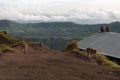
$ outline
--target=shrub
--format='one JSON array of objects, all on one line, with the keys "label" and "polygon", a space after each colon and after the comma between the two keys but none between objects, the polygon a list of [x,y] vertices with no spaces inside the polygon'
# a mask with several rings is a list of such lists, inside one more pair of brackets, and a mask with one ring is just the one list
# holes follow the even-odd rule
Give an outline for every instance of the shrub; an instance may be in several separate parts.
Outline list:
[{"label": "shrub", "polygon": [[76,41],[70,41],[72,42],[68,42],[68,43],[64,50],[71,50],[78,49],[78,42]]},{"label": "shrub", "polygon": [[4,34],[7,35],[7,31],[3,31]]}]

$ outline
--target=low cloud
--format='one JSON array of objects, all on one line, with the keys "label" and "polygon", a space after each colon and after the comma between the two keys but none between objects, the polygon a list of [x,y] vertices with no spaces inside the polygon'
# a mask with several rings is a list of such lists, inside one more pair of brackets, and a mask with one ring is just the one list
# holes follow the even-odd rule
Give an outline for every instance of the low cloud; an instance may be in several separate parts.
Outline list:
[{"label": "low cloud", "polygon": [[27,22],[32,21],[67,21],[76,22],[82,24],[90,24],[103,23],[107,23],[115,21],[120,21],[120,11],[111,11],[99,9],[100,10],[94,10],[90,9],[80,10],[72,9],[74,10],[69,10],[63,13],[47,13],[38,8],[33,10],[21,10],[17,8],[13,7],[7,8],[8,7],[3,7],[1,8],[0,9],[0,19],[7,19],[17,21],[29,21]]}]

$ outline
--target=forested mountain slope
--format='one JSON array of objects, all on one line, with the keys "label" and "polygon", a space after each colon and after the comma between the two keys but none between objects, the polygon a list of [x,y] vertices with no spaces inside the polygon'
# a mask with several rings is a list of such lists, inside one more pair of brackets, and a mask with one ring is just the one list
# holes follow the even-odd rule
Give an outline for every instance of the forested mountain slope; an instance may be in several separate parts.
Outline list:
[{"label": "forested mountain slope", "polygon": [[52,47],[56,47],[58,45],[53,45],[59,43],[60,43],[62,44],[58,46],[61,47],[59,49],[64,46],[66,42],[72,39],[76,39],[80,40],[94,33],[99,32],[99,28],[102,26],[110,26],[112,32],[120,32],[120,22],[115,22],[108,24],[95,24],[91,25],[85,24],[87,25],[73,23],[71,22],[49,22],[33,23],[20,23],[8,20],[0,20],[0,30],[3,31],[7,31],[8,33],[14,37],[19,38],[23,38],[28,39],[34,41],[40,41],[47,44],[47,45]]}]

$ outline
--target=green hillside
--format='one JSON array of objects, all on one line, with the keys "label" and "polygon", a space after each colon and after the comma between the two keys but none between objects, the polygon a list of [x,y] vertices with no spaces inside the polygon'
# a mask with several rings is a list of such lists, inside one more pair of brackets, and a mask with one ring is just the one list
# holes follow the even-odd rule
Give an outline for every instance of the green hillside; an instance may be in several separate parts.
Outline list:
[{"label": "green hillside", "polygon": [[62,37],[71,37],[75,38],[77,37],[82,38],[86,36],[91,35],[91,34],[99,31],[99,27],[102,25],[110,25],[112,30],[112,31],[119,32],[120,32],[119,28],[120,24],[120,22],[116,22],[109,24],[104,24],[88,25],[83,25],[77,24],[70,22],[52,22],[36,23],[31,23],[23,24],[7,20],[0,20],[0,30],[4,31],[4,30],[11,34],[12,35],[16,37],[24,37],[29,38],[33,37],[31,38],[35,37],[33,38],[46,37],[59,37],[57,38]]},{"label": "green hillside", "polygon": [[7,20],[1,20],[0,23],[0,30],[4,31],[5,30],[12,35],[16,37],[16,36],[18,37],[22,37],[31,38],[31,36],[35,38],[42,37],[76,37],[74,38],[79,37],[83,37],[91,34],[98,31],[99,28],[98,27],[100,26],[96,25],[83,25],[77,24],[70,22],[56,22],[40,23],[34,23],[22,24]]}]

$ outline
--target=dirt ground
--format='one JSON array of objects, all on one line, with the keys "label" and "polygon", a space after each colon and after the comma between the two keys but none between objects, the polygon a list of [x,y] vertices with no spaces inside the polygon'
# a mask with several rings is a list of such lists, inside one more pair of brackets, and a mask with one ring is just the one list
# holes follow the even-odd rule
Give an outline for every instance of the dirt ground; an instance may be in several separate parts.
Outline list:
[{"label": "dirt ground", "polygon": [[120,80],[120,71],[119,69],[115,69],[105,66],[96,64],[95,62],[89,62],[86,57],[72,53],[73,52],[63,52],[50,50],[45,48],[33,45],[31,46],[29,46],[28,52],[24,54],[20,48],[15,48],[18,50],[15,52],[6,52],[1,54],[0,59],[0,80]]}]

